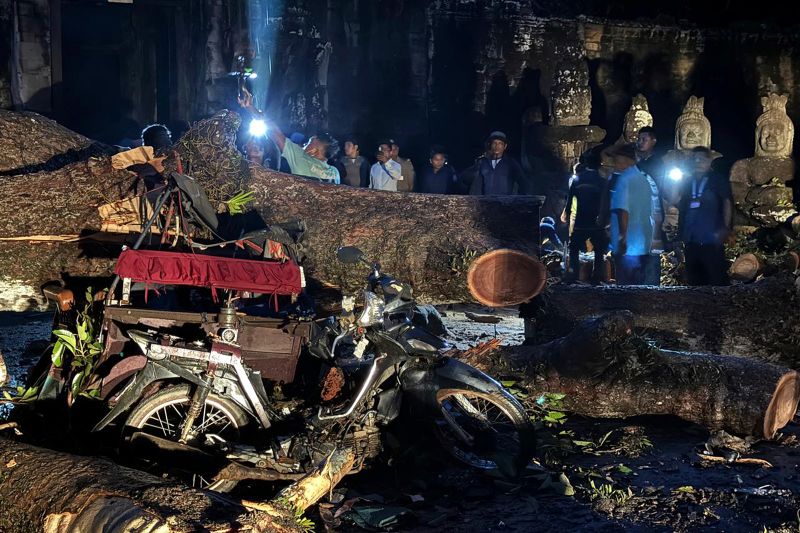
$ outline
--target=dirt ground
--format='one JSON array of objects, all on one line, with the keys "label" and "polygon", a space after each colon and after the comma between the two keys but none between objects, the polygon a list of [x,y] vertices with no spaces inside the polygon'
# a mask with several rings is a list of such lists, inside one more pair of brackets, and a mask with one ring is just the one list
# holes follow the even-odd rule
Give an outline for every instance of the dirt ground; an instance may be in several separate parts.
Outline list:
[{"label": "dirt ground", "polygon": [[[728,532],[795,531],[800,530],[800,431],[796,421],[786,427],[777,442],[755,443],[746,457],[764,459],[773,466],[710,463],[698,456],[709,436],[705,429],[672,418],[648,418],[621,420],[592,420],[568,414],[563,423],[548,426],[540,422],[538,464],[532,465],[522,479],[514,483],[458,466],[438,448],[437,443],[413,426],[399,427],[387,437],[387,457],[384,464],[346,478],[333,495],[308,513],[319,531],[408,531],[437,533],[467,531],[720,531]],[[515,344],[523,341],[522,322],[513,310],[488,310],[475,306],[442,307],[451,336],[449,340],[462,349],[498,335],[504,343]],[[49,336],[50,316],[45,314],[0,313],[0,347],[12,375],[19,377],[35,362],[23,353],[29,342]],[[465,317],[465,311],[502,317],[498,325],[474,322]]]}]

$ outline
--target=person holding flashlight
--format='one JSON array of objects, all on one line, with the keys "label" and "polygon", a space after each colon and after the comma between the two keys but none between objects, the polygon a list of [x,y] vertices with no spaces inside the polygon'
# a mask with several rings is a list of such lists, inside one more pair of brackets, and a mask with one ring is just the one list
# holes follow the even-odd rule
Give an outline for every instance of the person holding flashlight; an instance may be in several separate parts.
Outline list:
[{"label": "person holding flashlight", "polygon": [[282,156],[287,162],[292,174],[314,178],[326,183],[340,184],[340,179],[339,171],[327,162],[338,153],[338,143],[333,137],[326,133],[321,133],[310,138],[303,148],[288,139],[275,123],[265,118],[262,112],[254,108],[252,95],[246,88],[242,88],[242,93],[239,97],[239,104],[254,116],[251,125],[251,135],[259,134],[268,136],[276,145]]}]

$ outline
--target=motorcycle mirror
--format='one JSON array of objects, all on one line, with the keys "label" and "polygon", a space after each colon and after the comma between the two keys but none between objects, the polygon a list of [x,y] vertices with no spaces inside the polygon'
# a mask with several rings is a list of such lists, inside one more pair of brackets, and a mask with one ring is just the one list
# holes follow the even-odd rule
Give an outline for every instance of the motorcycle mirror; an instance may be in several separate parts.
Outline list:
[{"label": "motorcycle mirror", "polygon": [[340,247],[337,251],[337,257],[340,262],[347,264],[354,264],[363,261],[363,252],[356,247],[350,246],[346,246],[344,247]]}]

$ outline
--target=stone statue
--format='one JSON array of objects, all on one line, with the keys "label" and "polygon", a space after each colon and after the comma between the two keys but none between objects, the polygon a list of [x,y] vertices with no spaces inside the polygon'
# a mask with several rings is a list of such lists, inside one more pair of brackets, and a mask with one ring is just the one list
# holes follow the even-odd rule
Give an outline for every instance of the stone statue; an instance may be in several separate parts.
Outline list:
[{"label": "stone statue", "polygon": [[755,153],[754,157],[737,161],[731,169],[730,180],[739,217],[737,221],[743,224],[770,227],[774,227],[785,221],[796,212],[792,202],[792,190],[785,184],[794,177],[794,162],[791,156],[793,147],[794,127],[786,112],[787,95],[772,94],[761,98],[763,113],[756,121],[755,144]]},{"label": "stone statue", "polygon": [[648,102],[642,94],[637,94],[633,99],[630,109],[625,116],[622,139],[617,142],[636,143],[638,133],[640,129],[647,126],[652,127],[654,123],[653,118],[649,110]]},{"label": "stone statue", "polygon": [[[668,235],[672,235],[677,231],[678,221],[678,211],[677,202],[679,194],[680,180],[675,180],[668,177],[677,168],[686,176],[692,171],[692,159],[691,150],[699,146],[711,149],[711,123],[704,114],[704,97],[690,96],[683,110],[676,123],[675,140],[674,149],[667,152],[663,159],[666,176],[662,177],[661,187],[664,200],[664,228]],[[720,153],[712,150],[712,160],[721,157]]]},{"label": "stone statue", "polygon": [[704,114],[704,98],[698,98],[692,95],[687,102],[681,115],[676,122],[675,147],[676,150],[690,150],[698,146],[703,146],[710,149],[711,143],[711,126],[709,121]]}]

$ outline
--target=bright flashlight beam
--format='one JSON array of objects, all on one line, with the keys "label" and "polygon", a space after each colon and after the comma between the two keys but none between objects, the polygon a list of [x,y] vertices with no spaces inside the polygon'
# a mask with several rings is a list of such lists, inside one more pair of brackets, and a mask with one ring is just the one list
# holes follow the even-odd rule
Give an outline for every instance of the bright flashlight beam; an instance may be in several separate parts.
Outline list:
[{"label": "bright flashlight beam", "polygon": [[255,119],[250,122],[249,128],[249,132],[252,136],[257,137],[261,137],[266,135],[267,131],[267,125],[265,121],[260,119]]},{"label": "bright flashlight beam", "polygon": [[672,168],[669,172],[669,178],[675,181],[680,181],[683,177],[683,173],[681,169],[677,168]]}]

